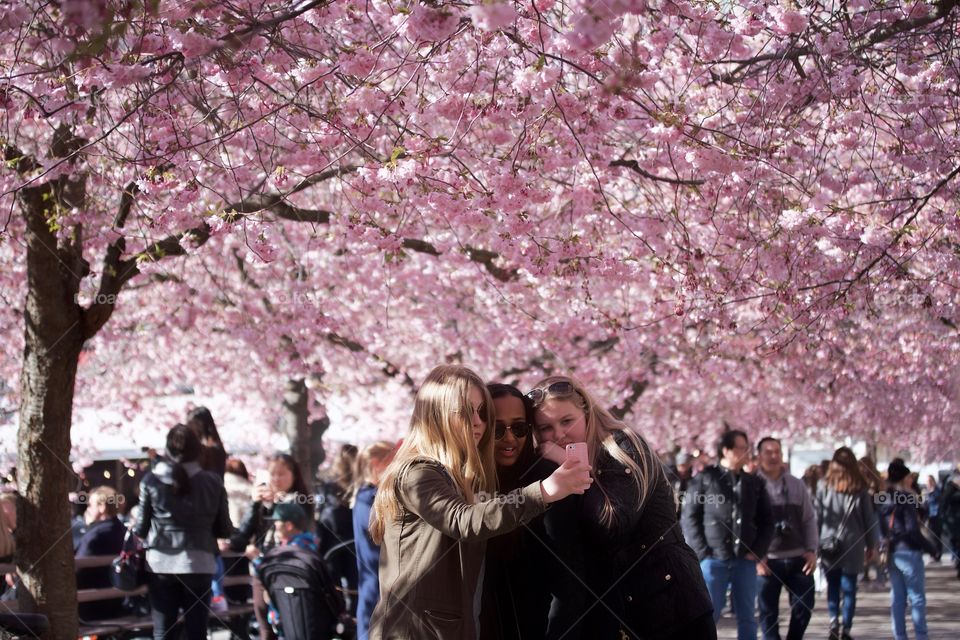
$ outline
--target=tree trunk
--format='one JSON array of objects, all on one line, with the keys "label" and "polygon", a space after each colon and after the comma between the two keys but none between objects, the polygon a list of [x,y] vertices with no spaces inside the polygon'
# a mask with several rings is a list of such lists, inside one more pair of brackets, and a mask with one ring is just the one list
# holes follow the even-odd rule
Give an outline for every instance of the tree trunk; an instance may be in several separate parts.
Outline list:
[{"label": "tree trunk", "polygon": [[285,386],[283,397],[282,423],[283,431],[287,436],[290,444],[290,453],[300,466],[301,471],[306,482],[311,485],[315,474],[311,452],[308,415],[308,391],[303,378],[289,379]]},{"label": "tree trunk", "polygon": [[289,379],[286,384],[283,400],[283,407],[281,420],[283,433],[287,436],[290,443],[290,453],[299,465],[311,491],[316,480],[317,468],[325,459],[325,453],[322,442],[322,436],[329,426],[329,419],[325,417],[317,420],[309,421],[309,391],[303,379]]},{"label": "tree trunk", "polygon": [[57,188],[47,187],[21,192],[21,205],[27,224],[26,238],[28,290],[24,312],[25,344],[20,384],[21,395],[17,471],[19,493],[16,563],[22,584],[18,592],[19,605],[26,611],[36,611],[49,617],[51,630],[43,637],[60,640],[77,636],[77,604],[68,494],[72,484],[73,474],[70,462],[70,435],[74,390],[79,357],[83,343],[82,312],[76,300],[80,280],[86,275],[86,267],[80,255],[80,229],[74,229],[72,238],[59,242],[52,230],[57,217],[50,196]]}]

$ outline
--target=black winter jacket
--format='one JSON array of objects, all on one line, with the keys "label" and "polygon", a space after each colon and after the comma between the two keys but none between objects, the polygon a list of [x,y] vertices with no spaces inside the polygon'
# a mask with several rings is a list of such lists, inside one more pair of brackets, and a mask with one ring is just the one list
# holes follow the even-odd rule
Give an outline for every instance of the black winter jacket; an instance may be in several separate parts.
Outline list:
[{"label": "black winter jacket", "polygon": [[183,496],[175,496],[172,475],[172,467],[165,462],[161,462],[141,480],[140,493],[140,514],[134,532],[139,538],[146,538],[146,547],[162,551],[175,552],[189,549],[218,553],[217,539],[230,537],[232,530],[228,509],[226,492],[220,479],[210,471],[199,471],[190,477],[190,493]]},{"label": "black winter jacket", "polygon": [[701,560],[708,557],[723,560],[742,558],[751,552],[760,559],[765,556],[772,541],[774,533],[774,522],[772,509],[763,479],[758,476],[740,472],[738,487],[731,472],[719,466],[709,466],[691,480],[683,500],[681,520],[684,538]]},{"label": "black winter jacket", "polygon": [[[590,637],[644,639],[683,638],[686,625],[712,611],[712,604],[695,554],[685,543],[679,529],[673,490],[658,461],[652,456],[650,469],[654,485],[646,503],[638,509],[638,494],[632,470],[602,449],[596,461],[595,482],[581,498],[579,520],[585,536],[585,566],[589,588],[588,608],[593,605],[583,624]],[[639,463],[641,455],[626,434],[615,432],[615,440],[619,448]],[[605,492],[613,505],[613,522],[603,522]],[[603,604],[594,605],[597,596],[602,595]]]}]

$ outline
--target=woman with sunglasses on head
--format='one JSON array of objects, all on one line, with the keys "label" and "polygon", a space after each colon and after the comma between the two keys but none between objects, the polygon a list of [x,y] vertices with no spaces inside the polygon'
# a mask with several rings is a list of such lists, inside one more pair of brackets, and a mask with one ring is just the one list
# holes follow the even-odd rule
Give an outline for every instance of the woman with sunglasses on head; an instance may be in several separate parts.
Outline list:
[{"label": "woman with sunglasses on head", "polygon": [[[582,571],[582,554],[574,526],[576,505],[574,495],[556,503],[546,512],[523,527],[492,539],[488,544],[483,586],[484,590],[481,619],[481,639],[486,640],[507,640],[532,638],[577,640],[580,636],[579,623],[585,598],[577,577]],[[505,493],[546,478],[556,469],[557,465],[536,455],[532,433],[533,404],[518,388],[505,384],[491,384],[487,386],[493,401],[494,417],[494,454],[499,492]]]},{"label": "woman with sunglasses on head", "polygon": [[483,381],[470,368],[444,364],[431,371],[417,393],[409,433],[382,478],[375,501],[370,530],[372,541],[381,545],[380,576],[381,597],[371,619],[370,638],[462,640],[477,639],[481,576],[487,539],[511,531],[545,511],[547,505],[574,493],[582,493],[590,484],[585,465],[566,463],[543,481],[535,481],[502,497],[481,501],[479,497],[493,494],[496,487],[493,453],[493,421],[486,409],[493,403]]},{"label": "woman with sunglasses on head", "polygon": [[595,481],[579,500],[578,521],[584,539],[585,581],[590,592],[589,611],[583,627],[600,639],[716,639],[716,629],[712,616],[712,604],[695,554],[685,543],[678,524],[672,487],[657,458],[645,440],[597,403],[581,384],[566,376],[551,376],[540,382],[528,395],[535,407],[534,423],[543,456],[558,463],[566,458],[566,445],[585,441]]}]

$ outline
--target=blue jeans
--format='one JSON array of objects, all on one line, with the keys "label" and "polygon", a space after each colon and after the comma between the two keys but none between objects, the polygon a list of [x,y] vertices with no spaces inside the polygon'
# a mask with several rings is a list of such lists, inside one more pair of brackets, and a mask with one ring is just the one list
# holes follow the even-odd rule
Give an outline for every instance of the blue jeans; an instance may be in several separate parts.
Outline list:
[{"label": "blue jeans", "polygon": [[843,596],[842,615],[842,628],[847,631],[851,629],[856,606],[857,574],[845,574],[838,568],[833,568],[825,573],[827,584],[827,596],[828,614],[831,621],[840,619],[840,609],[841,591]]},{"label": "blue jeans", "polygon": [[780,640],[779,625],[779,603],[782,586],[787,588],[791,611],[787,640],[801,640],[812,616],[815,598],[813,577],[803,573],[804,557],[800,557],[781,559],[767,559],[767,565],[773,575],[759,577],[759,601],[760,625],[764,640]]},{"label": "blue jeans", "polygon": [[219,553],[215,555],[216,568],[211,587],[213,598],[225,596],[223,584],[223,580],[225,575],[225,565],[222,557]]},{"label": "blue jeans", "polygon": [[891,611],[892,627],[895,640],[906,640],[907,634],[905,616],[906,598],[909,597],[916,640],[927,640],[928,636],[926,618],[925,571],[921,552],[907,549],[893,551],[890,567],[891,599]]},{"label": "blue jeans", "polygon": [[727,588],[730,587],[733,605],[737,621],[738,640],[756,640],[758,627],[755,615],[757,595],[757,583],[756,562],[740,558],[728,560],[720,560],[706,557],[700,564],[714,608],[714,621],[718,621],[726,599]]}]

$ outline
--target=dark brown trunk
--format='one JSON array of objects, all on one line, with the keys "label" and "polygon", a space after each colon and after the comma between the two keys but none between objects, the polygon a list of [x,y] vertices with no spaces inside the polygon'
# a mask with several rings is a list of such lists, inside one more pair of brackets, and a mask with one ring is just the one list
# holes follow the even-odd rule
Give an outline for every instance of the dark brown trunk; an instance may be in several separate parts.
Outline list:
[{"label": "dark brown trunk", "polygon": [[287,380],[285,387],[283,397],[282,425],[283,431],[288,438],[290,445],[290,453],[298,463],[306,481],[311,484],[314,474],[310,445],[308,415],[308,391],[303,378]]},{"label": "dark brown trunk", "polygon": [[[75,173],[38,186],[22,189],[17,196],[26,223],[27,295],[24,309],[25,339],[20,385],[21,395],[17,461],[17,473],[19,494],[16,563],[21,586],[18,590],[19,606],[26,611],[35,611],[47,616],[51,625],[44,637],[58,640],[77,637],[78,619],[69,497],[73,476],[70,460],[72,408],[79,357],[85,339],[83,311],[76,300],[80,284],[90,270],[82,254],[82,228],[74,226],[65,238],[56,237],[62,212],[84,205],[85,177]],[[68,158],[83,144],[64,124],[54,132],[51,147],[53,157]],[[23,169],[34,162],[20,157],[17,166]]]},{"label": "dark brown trunk", "polygon": [[21,192],[21,204],[27,224],[26,238],[28,290],[24,313],[25,341],[20,387],[21,395],[17,469],[19,493],[16,564],[22,583],[18,596],[21,608],[45,614],[50,619],[50,629],[45,638],[76,638],[78,625],[72,539],[70,526],[68,494],[72,485],[73,474],[70,462],[70,435],[73,397],[79,357],[83,343],[82,312],[76,301],[77,290],[86,268],[79,253],[80,229],[74,230],[74,237],[59,244],[51,229],[56,219],[48,188]]},{"label": "dark brown trunk", "polygon": [[326,458],[321,438],[329,425],[329,420],[325,418],[309,422],[309,392],[303,379],[289,379],[286,384],[283,397],[282,428],[290,443],[290,453],[299,464],[305,480],[311,489],[316,476],[317,468]]}]

